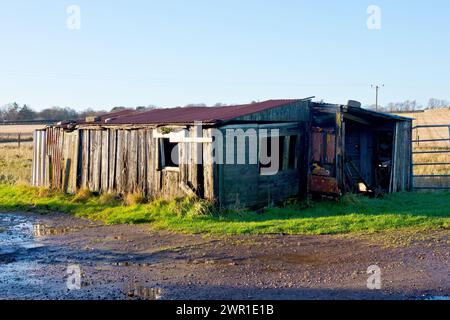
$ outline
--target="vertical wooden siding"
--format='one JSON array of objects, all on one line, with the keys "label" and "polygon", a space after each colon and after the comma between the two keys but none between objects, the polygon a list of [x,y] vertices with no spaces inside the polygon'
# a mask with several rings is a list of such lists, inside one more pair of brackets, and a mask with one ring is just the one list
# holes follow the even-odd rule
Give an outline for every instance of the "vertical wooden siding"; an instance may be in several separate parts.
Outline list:
[{"label": "vertical wooden siding", "polygon": [[[306,152],[303,147],[303,140],[306,138],[305,133],[305,125],[300,123],[285,124],[281,123],[277,124],[265,125],[253,124],[233,125],[221,128],[226,141],[226,129],[242,129],[245,131],[249,129],[254,129],[258,132],[261,129],[278,129],[280,136],[286,137],[285,141],[291,136],[297,136],[297,141],[295,146],[296,152],[296,169],[289,169],[285,166],[278,174],[270,176],[265,176],[260,174],[259,164],[229,164],[219,165],[216,174],[217,178],[214,184],[219,184],[219,190],[216,192],[219,196],[221,206],[238,208],[247,207],[262,207],[300,194],[300,184],[306,184],[306,181],[299,181],[306,176],[303,172],[308,169],[303,163],[303,156],[302,152]],[[247,139],[245,147],[246,160],[249,158],[249,143]],[[237,161],[237,149],[235,145],[235,162]],[[227,144],[225,140],[224,147],[224,155]],[[284,155],[289,148],[286,146]],[[257,146],[259,155],[259,141]],[[245,146],[239,146],[241,149]]]},{"label": "vertical wooden siding", "polygon": [[397,192],[412,191],[412,186],[411,162],[412,156],[412,122],[406,121],[396,123],[394,134],[393,161],[393,165],[391,177],[391,192]]},{"label": "vertical wooden siding", "polygon": [[[193,192],[204,190],[207,198],[214,199],[214,169],[208,158],[210,158],[212,147],[205,144],[179,143],[180,159],[187,159],[187,163],[183,162],[179,165],[179,170],[167,170],[160,168],[159,157],[159,141],[152,136],[154,128],[136,129],[106,128],[92,128],[80,129],[70,132],[54,127],[35,133],[35,150],[33,158],[33,185],[40,186],[47,186],[70,193],[74,193],[81,188],[87,188],[94,192],[114,192],[122,194],[140,192],[152,198],[170,198],[186,195],[188,189]],[[194,127],[188,132],[191,137],[195,136]],[[196,162],[204,162],[209,163],[206,167]],[[206,175],[206,179],[199,179],[199,174]],[[208,129],[204,129],[204,135],[210,134]]]}]

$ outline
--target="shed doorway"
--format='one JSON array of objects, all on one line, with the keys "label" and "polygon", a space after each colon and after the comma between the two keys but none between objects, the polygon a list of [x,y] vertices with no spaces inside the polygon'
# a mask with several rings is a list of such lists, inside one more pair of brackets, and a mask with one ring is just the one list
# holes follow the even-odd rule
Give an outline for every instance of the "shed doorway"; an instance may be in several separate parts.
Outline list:
[{"label": "shed doorway", "polygon": [[389,192],[391,177],[393,149],[393,132],[391,128],[366,125],[350,120],[346,120],[345,125],[345,138],[344,171],[346,192],[364,193],[377,194]]}]

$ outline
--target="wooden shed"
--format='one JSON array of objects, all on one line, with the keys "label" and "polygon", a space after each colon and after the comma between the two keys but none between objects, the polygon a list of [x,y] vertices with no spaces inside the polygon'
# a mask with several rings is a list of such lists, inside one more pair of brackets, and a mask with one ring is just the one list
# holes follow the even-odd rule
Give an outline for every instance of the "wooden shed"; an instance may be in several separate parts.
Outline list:
[{"label": "wooden shed", "polygon": [[[263,207],[293,197],[304,197],[309,193],[323,195],[338,196],[346,192],[365,192],[369,191],[390,192],[411,190],[411,131],[412,123],[410,119],[369,111],[356,107],[316,103],[308,99],[273,100],[245,105],[218,107],[196,107],[144,110],[126,110],[94,118],[57,124],[36,132],[33,171],[33,186],[44,186],[72,193],[83,187],[99,193],[108,192],[122,194],[140,192],[151,198],[169,198],[195,195],[213,201],[223,207]],[[277,164],[266,161],[274,158],[277,153]],[[276,171],[266,174],[267,169],[276,167]]]}]

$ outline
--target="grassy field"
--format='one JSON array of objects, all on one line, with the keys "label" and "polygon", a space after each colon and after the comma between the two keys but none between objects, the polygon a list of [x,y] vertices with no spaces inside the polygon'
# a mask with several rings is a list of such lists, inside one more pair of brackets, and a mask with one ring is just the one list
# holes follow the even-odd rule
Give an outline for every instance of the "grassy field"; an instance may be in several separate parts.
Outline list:
[{"label": "grassy field", "polygon": [[34,130],[42,129],[46,126],[44,125],[0,125],[0,133],[9,134],[23,133],[26,134],[33,134]]},{"label": "grassy field", "polygon": [[7,145],[0,144],[0,184],[6,184],[10,185],[19,184],[29,184],[31,180],[31,176],[32,160],[33,149],[32,145],[23,145],[20,149],[16,145],[12,145],[6,144]]},{"label": "grassy field", "polygon": [[93,196],[85,191],[73,196],[22,186],[0,186],[0,210],[7,212],[13,211],[54,212],[62,212],[85,218],[102,221],[109,224],[130,224],[149,223],[152,228],[188,233],[227,234],[340,234],[356,232],[375,232],[383,230],[413,228],[422,230],[450,228],[450,212],[447,207],[450,202],[450,193],[434,193],[420,194],[408,193],[391,195],[383,199],[372,199],[355,196],[344,197],[340,203],[330,202],[312,203],[308,205],[300,203],[278,208],[267,209],[263,214],[252,212],[231,212],[223,213],[215,212],[207,202],[190,199],[179,199],[168,202],[160,200],[145,204],[139,200],[126,202],[111,195]]}]

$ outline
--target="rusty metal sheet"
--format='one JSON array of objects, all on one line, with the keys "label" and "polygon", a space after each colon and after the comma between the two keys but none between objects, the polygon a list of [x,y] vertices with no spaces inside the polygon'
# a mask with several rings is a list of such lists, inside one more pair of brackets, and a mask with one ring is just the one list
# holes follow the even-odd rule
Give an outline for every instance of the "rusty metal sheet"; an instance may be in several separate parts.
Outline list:
[{"label": "rusty metal sheet", "polygon": [[326,163],[330,164],[334,164],[336,159],[336,135],[332,132],[327,132],[326,135]]},{"label": "rusty metal sheet", "polygon": [[62,129],[56,127],[52,127],[47,129],[47,135],[48,133],[47,142],[47,155],[49,156],[50,166],[49,170],[52,170],[49,172],[50,182],[50,187],[60,189],[62,180],[62,148],[63,144],[62,133]]},{"label": "rusty metal sheet", "polygon": [[121,116],[108,122],[110,124],[147,124],[170,123],[192,123],[196,121],[201,121],[207,123],[212,123],[230,120],[239,117],[291,104],[303,100],[297,99],[293,99],[291,100],[271,100],[255,103],[242,105],[213,107],[192,107],[161,109],[156,109],[138,112],[130,115]]},{"label": "rusty metal sheet", "polygon": [[321,162],[322,158],[323,150],[322,152],[323,145],[323,141],[322,132],[321,132],[317,130],[313,130],[312,135],[312,157],[314,162]]},{"label": "rusty metal sheet", "polygon": [[339,195],[340,191],[338,185],[337,179],[332,177],[319,176],[311,175],[309,179],[309,188],[310,192],[315,193],[334,195]]},{"label": "rusty metal sheet", "polygon": [[333,129],[312,128],[312,158],[313,162],[324,164],[334,164],[336,159],[336,136]]}]

